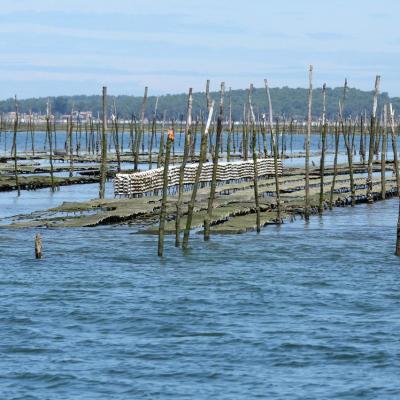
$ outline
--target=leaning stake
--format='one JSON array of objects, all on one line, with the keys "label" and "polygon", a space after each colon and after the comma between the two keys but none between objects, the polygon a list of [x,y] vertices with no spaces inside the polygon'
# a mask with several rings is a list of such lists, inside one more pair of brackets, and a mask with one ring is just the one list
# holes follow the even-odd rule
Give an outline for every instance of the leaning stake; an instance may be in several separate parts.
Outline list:
[{"label": "leaning stake", "polygon": [[261,229],[261,222],[259,201],[258,184],[257,152],[257,148],[256,146],[257,142],[257,138],[255,124],[255,118],[252,105],[252,100],[253,84],[251,84],[249,91],[248,100],[250,111],[251,124],[252,134],[252,143],[253,165],[254,176],[253,180],[254,192],[255,199],[256,221],[256,228],[258,234]]},{"label": "leaning stake", "polygon": [[105,194],[105,186],[107,170],[107,164],[106,166],[107,158],[107,139],[106,135],[107,123],[107,116],[106,111],[107,103],[106,105],[107,95],[107,87],[103,87],[102,96],[102,119],[103,119],[102,123],[101,146],[101,154],[100,177],[100,181],[99,198],[104,200]]},{"label": "leaning stake", "polygon": [[167,142],[166,147],[166,151],[164,164],[163,179],[163,191],[161,207],[160,212],[159,233],[158,244],[158,256],[161,257],[163,256],[165,228],[166,210],[167,205],[168,183],[168,171],[170,159],[171,150],[171,146],[174,140],[174,131],[170,130],[168,134]]},{"label": "leaning stake", "polygon": [[179,188],[178,199],[176,205],[176,223],[175,242],[175,246],[178,247],[180,246],[180,227],[181,213],[183,198],[184,180],[185,168],[188,160],[191,137],[192,110],[193,97],[192,94],[192,88],[189,89],[187,112],[187,116],[185,133],[184,150],[182,162],[179,173]]},{"label": "leaning stake", "polygon": [[375,138],[376,121],[377,105],[378,98],[380,86],[380,76],[376,76],[375,87],[375,91],[373,101],[373,105],[372,109],[371,120],[369,150],[368,165],[367,188],[367,200],[369,204],[373,203],[373,198],[372,191],[373,187],[372,183],[373,161]]},{"label": "leaning stake", "polygon": [[182,246],[184,250],[188,248],[189,237],[194,208],[198,187],[200,182],[200,178],[202,170],[202,167],[206,157],[207,147],[207,139],[213,113],[214,107],[214,101],[212,101],[205,129],[202,133],[200,149],[199,162],[196,173],[194,186],[193,189],[188,207],[188,211],[186,225],[184,233],[183,242]]},{"label": "leaning stake", "polygon": [[[389,104],[389,113],[391,130],[392,146],[394,157],[394,166],[396,179],[397,195],[400,199],[400,177],[398,161],[397,142],[397,133],[395,129],[394,115],[394,111],[392,105],[393,104]],[[396,249],[395,254],[400,257],[400,203],[399,205],[399,210],[397,226],[396,245]]]},{"label": "leaning stake", "polygon": [[210,193],[208,201],[208,206],[207,213],[204,220],[204,239],[205,241],[209,240],[210,236],[210,223],[212,216],[213,205],[215,197],[217,178],[217,173],[219,157],[220,139],[221,139],[223,118],[224,104],[224,98],[225,84],[221,82],[220,103],[220,110],[217,123],[216,139],[215,143],[215,147],[213,155],[213,165],[211,185],[210,189]]},{"label": "leaning stake", "polygon": [[265,88],[268,100],[269,110],[269,125],[271,133],[271,143],[273,152],[274,162],[275,187],[276,194],[277,216],[277,222],[280,223],[282,222],[281,211],[280,190],[279,179],[278,156],[278,153],[276,135],[274,134],[273,121],[273,117],[272,104],[269,89],[268,83],[267,79],[264,79]]},{"label": "leaning stake", "polygon": [[309,71],[309,82],[308,105],[308,114],[307,131],[305,147],[306,147],[305,166],[305,219],[309,221],[310,213],[310,199],[309,176],[309,169],[310,147],[312,115],[311,113],[312,111],[312,74],[313,68],[310,64]]}]

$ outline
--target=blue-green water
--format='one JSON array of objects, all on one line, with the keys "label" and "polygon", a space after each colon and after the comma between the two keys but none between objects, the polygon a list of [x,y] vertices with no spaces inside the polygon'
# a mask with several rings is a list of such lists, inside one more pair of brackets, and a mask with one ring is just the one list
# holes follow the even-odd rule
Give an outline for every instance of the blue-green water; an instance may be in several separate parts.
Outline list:
[{"label": "blue-green water", "polygon": [[393,255],[398,207],[397,199],[371,205],[364,205],[327,212],[322,219],[314,216],[308,225],[301,220],[278,227],[267,227],[259,234],[214,237],[208,244],[194,234],[189,253],[184,256],[180,250],[173,247],[172,238],[167,238],[165,259],[156,258],[156,237],[133,235],[131,227],[111,227],[71,230],[42,230],[45,259],[36,262],[33,257],[33,230],[0,230],[0,399],[117,399],[396,399],[400,398],[400,289],[400,260]]}]

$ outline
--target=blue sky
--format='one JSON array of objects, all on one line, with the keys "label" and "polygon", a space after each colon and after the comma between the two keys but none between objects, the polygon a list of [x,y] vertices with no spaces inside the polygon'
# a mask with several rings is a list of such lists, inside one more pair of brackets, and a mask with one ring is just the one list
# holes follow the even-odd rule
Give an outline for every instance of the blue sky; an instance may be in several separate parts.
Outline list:
[{"label": "blue sky", "polygon": [[212,89],[217,90],[221,81],[234,88],[247,88],[250,82],[262,87],[264,78],[268,78],[272,86],[306,87],[308,64],[314,64],[314,87],[321,86],[325,82],[330,86],[341,86],[346,76],[351,87],[372,90],[376,73],[382,75],[382,89],[391,95],[400,96],[400,82],[398,78],[400,61],[400,29],[398,23],[400,4],[399,0],[332,0],[328,1],[304,0],[273,1],[269,0],[149,0],[145,1],[125,0],[1,0],[0,5],[0,98],[7,98],[17,94],[19,98],[44,96],[101,93],[101,85],[107,85],[111,94],[126,94],[141,95],[146,84],[150,94],[181,93],[192,87],[196,91],[204,90],[206,79],[211,79]]}]

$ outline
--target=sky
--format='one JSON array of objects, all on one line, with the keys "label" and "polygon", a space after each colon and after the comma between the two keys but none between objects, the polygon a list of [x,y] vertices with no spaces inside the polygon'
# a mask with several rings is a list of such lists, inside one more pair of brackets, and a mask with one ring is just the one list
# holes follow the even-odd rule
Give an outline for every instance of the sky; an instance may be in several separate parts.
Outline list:
[{"label": "sky", "polygon": [[400,29],[397,24],[400,13],[400,0],[287,0],[283,1],[261,0],[66,0],[0,0],[0,100],[16,95],[20,98],[80,94],[100,94],[102,85],[107,86],[110,94],[143,95],[144,86],[149,86],[149,95],[186,92],[190,86],[195,91],[204,91],[206,79],[211,79],[211,90],[218,90],[221,81],[228,87],[245,89],[252,83],[257,87],[263,86],[263,79],[267,77],[272,87],[306,87],[308,83],[308,65],[314,66],[314,87],[320,87],[325,81],[330,88],[343,85],[344,78],[348,78],[349,86],[367,90],[373,90],[375,75],[380,74],[382,78],[382,90],[393,96],[400,96],[400,81],[398,77],[400,61]]}]

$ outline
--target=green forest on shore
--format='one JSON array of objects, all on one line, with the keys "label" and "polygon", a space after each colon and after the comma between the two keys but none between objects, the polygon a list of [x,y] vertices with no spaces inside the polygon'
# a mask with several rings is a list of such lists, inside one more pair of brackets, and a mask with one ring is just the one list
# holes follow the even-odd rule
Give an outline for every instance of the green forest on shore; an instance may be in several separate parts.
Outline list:
[{"label": "green forest on shore", "polygon": [[[52,112],[57,115],[69,114],[72,109],[79,111],[91,111],[95,118],[100,111],[101,107],[101,95],[75,95],[71,96],[46,97],[23,99],[18,99],[19,111],[23,113],[45,113],[48,99],[51,105]],[[275,116],[295,118],[301,120],[306,118],[308,89],[296,88],[282,87],[284,88],[272,88],[271,93]],[[373,92],[349,88],[346,97],[345,116],[360,115],[365,111],[369,114],[372,104]],[[168,118],[181,119],[186,112],[187,94],[169,94],[159,96],[158,107],[158,116],[160,119],[162,114],[165,110]],[[110,99],[114,98],[119,118],[130,119],[132,114],[139,115],[143,97],[137,96],[119,95],[115,96],[109,95]],[[243,119],[243,107],[247,100],[247,89],[236,89],[226,93],[226,99],[225,106],[227,110],[230,94],[232,101],[232,118],[237,121]],[[338,112],[338,104],[343,95],[343,88],[327,89],[327,110],[328,118],[334,118]],[[253,105],[255,112],[266,113],[267,101],[264,88],[255,88],[253,94]],[[199,116],[206,108],[205,92],[194,93],[193,110],[194,115]],[[315,88],[313,92],[313,116],[317,118],[322,114],[322,88]],[[400,97],[390,98],[387,92],[380,94],[379,105],[391,102],[395,110],[400,110]],[[15,100],[11,98],[0,102],[0,113],[15,111]],[[153,114],[156,96],[151,96],[151,88],[150,88],[146,112],[146,116],[150,118]],[[220,92],[211,92],[212,98],[218,100]],[[109,102],[110,110],[113,103]]]}]

